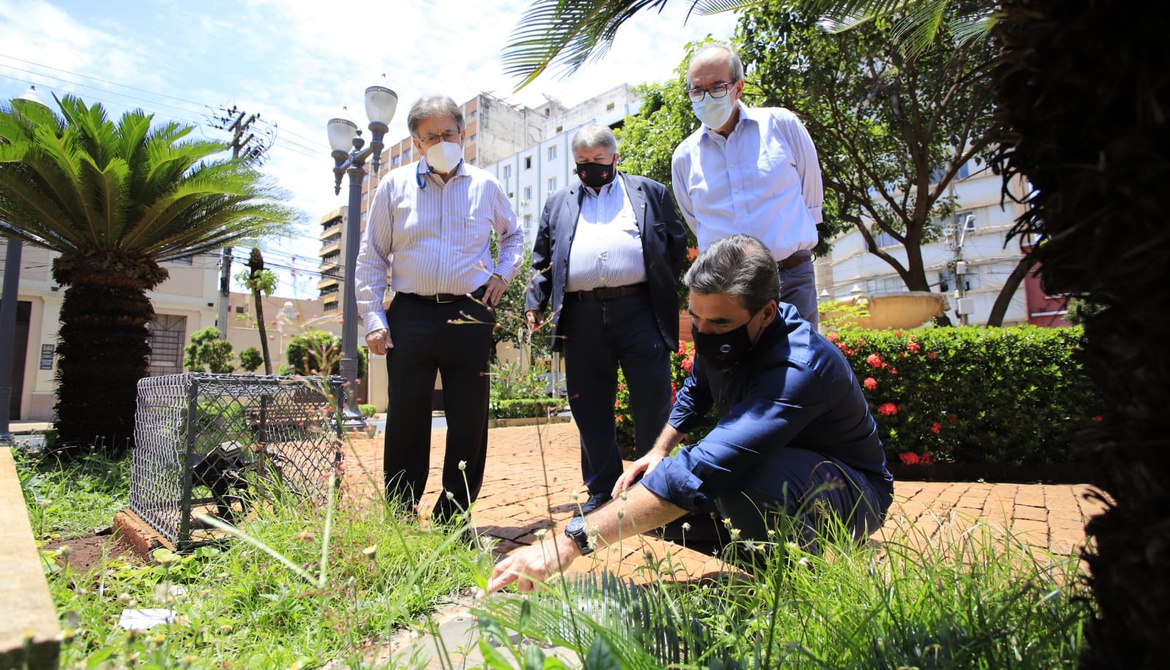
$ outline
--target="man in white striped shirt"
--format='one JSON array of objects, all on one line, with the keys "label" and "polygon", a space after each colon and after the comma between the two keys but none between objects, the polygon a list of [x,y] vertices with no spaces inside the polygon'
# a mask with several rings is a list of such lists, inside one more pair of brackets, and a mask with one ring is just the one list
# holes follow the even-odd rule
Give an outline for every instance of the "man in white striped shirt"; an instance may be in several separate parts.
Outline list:
[{"label": "man in white striped shirt", "polygon": [[[384,473],[387,499],[411,511],[418,505],[426,484],[430,460],[431,406],[436,373],[441,375],[448,432],[440,494],[430,516],[435,523],[448,523],[467,510],[479,492],[486,457],[490,362],[495,306],[520,268],[524,239],[506,194],[492,175],[462,160],[465,126],[461,109],[447,96],[429,96],[415,102],[408,115],[408,126],[419,161],[389,172],[376,190],[355,268],[355,293],[371,353],[386,355],[389,381],[389,402],[384,453]],[[497,237],[498,259],[491,258],[490,243],[493,231]],[[382,301],[389,286],[395,293],[387,310]]]}]

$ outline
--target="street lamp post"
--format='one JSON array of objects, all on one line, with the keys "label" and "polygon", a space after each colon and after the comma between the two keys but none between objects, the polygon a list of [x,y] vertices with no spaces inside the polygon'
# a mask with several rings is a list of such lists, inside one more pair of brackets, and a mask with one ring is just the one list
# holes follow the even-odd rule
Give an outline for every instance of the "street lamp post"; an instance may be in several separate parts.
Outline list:
[{"label": "street lamp post", "polygon": [[361,186],[366,173],[363,166],[372,153],[372,165],[375,172],[379,169],[384,136],[396,110],[398,98],[393,90],[380,86],[370,86],[365,93],[365,109],[370,122],[371,142],[367,148],[356,124],[347,119],[333,118],[327,124],[330,145],[335,163],[335,194],[339,194],[343,175],[349,175],[349,198],[345,233],[344,296],[342,323],[342,354],[340,370],[348,388],[343,413],[343,427],[348,431],[365,431],[366,425],[357,404],[357,309],[355,289],[355,269],[360,233]]}]

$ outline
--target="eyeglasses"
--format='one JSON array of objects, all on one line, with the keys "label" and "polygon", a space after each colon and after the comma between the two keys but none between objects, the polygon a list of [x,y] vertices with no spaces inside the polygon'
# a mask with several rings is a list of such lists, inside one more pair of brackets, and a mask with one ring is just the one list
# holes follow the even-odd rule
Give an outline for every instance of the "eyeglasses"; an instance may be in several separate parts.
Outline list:
[{"label": "eyeglasses", "polygon": [[703,100],[705,95],[709,95],[712,99],[720,99],[726,96],[736,82],[733,81],[729,82],[719,82],[709,87],[705,88],[695,87],[686,89],[686,93],[692,101],[699,102]]},{"label": "eyeglasses", "polygon": [[457,143],[461,135],[460,131],[447,131],[440,135],[432,134],[418,137],[419,141],[424,144],[433,144],[442,141],[454,143]]}]

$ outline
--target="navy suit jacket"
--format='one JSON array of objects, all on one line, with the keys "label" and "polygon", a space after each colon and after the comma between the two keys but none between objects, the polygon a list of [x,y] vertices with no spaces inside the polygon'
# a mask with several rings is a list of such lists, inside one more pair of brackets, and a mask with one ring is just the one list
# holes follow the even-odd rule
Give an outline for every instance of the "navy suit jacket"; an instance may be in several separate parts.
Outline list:
[{"label": "navy suit jacket", "polygon": [[[619,172],[635,214],[640,234],[652,308],[662,339],[671,352],[678,349],[679,302],[676,284],[687,251],[685,230],[666,186],[653,180]],[[526,311],[552,309],[553,350],[560,351],[562,338],[559,329],[559,320],[567,280],[570,251],[580,214],[580,205],[584,196],[583,185],[577,184],[554,193],[546,202],[535,240],[532,259],[533,274],[526,294]]]}]

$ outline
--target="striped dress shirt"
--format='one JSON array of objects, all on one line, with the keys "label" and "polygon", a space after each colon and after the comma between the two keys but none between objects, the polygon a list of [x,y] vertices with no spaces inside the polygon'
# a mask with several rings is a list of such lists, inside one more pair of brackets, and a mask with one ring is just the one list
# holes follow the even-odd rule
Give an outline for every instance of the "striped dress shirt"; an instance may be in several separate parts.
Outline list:
[{"label": "striped dress shirt", "polygon": [[[464,162],[446,184],[437,176],[419,172],[425,164],[414,163],[389,172],[376,190],[355,268],[355,297],[367,333],[388,327],[382,301],[387,289],[424,295],[470,293],[486,283],[494,272],[509,283],[518,274],[523,252],[523,230],[518,227],[512,207],[500,185],[491,174]],[[490,249],[492,231],[498,236],[498,263],[493,260]]]}]

